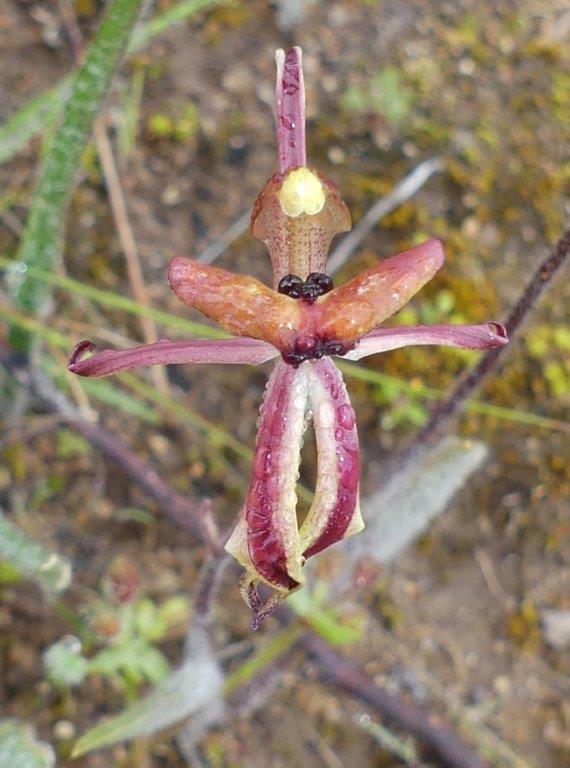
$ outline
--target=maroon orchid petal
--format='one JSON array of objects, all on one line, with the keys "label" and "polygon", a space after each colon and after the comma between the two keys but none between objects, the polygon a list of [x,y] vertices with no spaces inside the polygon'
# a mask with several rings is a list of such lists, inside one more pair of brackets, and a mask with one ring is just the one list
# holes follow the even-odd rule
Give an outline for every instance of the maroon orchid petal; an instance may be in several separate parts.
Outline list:
[{"label": "maroon orchid petal", "polygon": [[364,525],[360,514],[359,497],[360,458],[354,411],[350,402],[342,376],[330,358],[324,358],[307,367],[309,374],[309,404],[313,414],[318,454],[318,474],[314,501],[300,530],[301,546],[306,559],[337,542],[361,530]]},{"label": "maroon orchid petal", "polygon": [[227,364],[260,364],[278,356],[278,350],[270,344],[250,338],[234,338],[218,340],[195,340],[187,342],[174,342],[165,340],[124,350],[104,350],[82,360],[84,352],[91,352],[96,348],[92,342],[82,341],[74,349],[70,357],[68,368],[72,373],[87,377],[101,377],[145,366],[167,364],[202,363]]},{"label": "maroon orchid petal", "polygon": [[354,342],[372,330],[403,307],[434,275],[444,262],[443,246],[439,240],[430,240],[404,252],[394,255],[321,298],[317,304],[320,314],[319,328],[322,336],[341,342]]},{"label": "maroon orchid petal", "polygon": [[302,557],[296,514],[297,495],[295,491],[303,432],[305,428],[308,391],[308,369],[303,366],[296,369],[279,360],[269,380],[259,422],[252,477],[245,502],[238,521],[225,548],[246,568],[249,584],[261,580],[269,584],[283,595],[303,584]]},{"label": "maroon orchid petal", "polygon": [[438,345],[456,347],[466,349],[481,350],[502,346],[508,343],[507,333],[503,325],[493,322],[487,322],[479,325],[447,325],[396,327],[379,329],[371,332],[362,337],[355,348],[344,355],[346,359],[357,360],[370,355],[412,345]]},{"label": "maroon orchid petal", "polygon": [[305,118],[305,96],[302,63],[302,53],[301,48],[295,47],[285,53],[282,49],[277,50],[275,55],[277,67],[276,102],[276,127],[279,151],[279,166],[281,173],[293,168],[306,165]]}]

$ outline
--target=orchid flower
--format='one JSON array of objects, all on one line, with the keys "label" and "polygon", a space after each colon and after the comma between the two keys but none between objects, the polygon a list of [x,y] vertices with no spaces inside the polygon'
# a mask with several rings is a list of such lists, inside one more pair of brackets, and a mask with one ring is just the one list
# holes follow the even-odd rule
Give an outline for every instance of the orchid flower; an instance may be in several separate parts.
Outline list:
[{"label": "orchid flower", "polygon": [[[252,212],[252,233],[266,244],[273,268],[274,284],[271,289],[258,280],[176,256],[171,262],[168,275],[173,292],[184,303],[218,322],[233,338],[218,340],[162,341],[125,350],[106,350],[84,357],[95,345],[81,341],[71,355],[69,370],[81,376],[104,376],[147,365],[188,363],[259,364],[279,357],[270,376],[261,410],[252,475],[245,502],[225,548],[246,568],[242,584],[245,597],[255,608],[255,585],[262,582],[273,588],[275,599],[281,599],[304,584],[304,561],[363,528],[359,498],[360,459],[354,412],[341,374],[331,358],[337,356],[352,360],[409,345],[441,345],[480,350],[507,344],[506,330],[498,323],[377,328],[382,322],[396,313],[440,268],[445,260],[441,243],[433,239],[390,258],[336,289],[324,269],[332,237],[351,228],[350,214],[337,189],[306,163],[303,74],[300,48],[277,52],[276,121],[280,171],[269,180],[258,197]],[[318,472],[314,500],[302,524],[298,525],[296,487],[303,433],[311,416],[315,427],[318,456]]]}]

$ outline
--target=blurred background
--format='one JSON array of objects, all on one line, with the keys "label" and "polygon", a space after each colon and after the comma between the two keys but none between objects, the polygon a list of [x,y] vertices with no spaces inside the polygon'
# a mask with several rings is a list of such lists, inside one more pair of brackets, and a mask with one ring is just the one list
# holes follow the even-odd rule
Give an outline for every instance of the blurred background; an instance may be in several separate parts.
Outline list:
[{"label": "blurred background", "polygon": [[[271,281],[265,248],[247,233],[247,217],[257,193],[278,166],[273,121],[274,49],[299,44],[304,51],[309,161],[340,188],[355,222],[420,164],[437,157],[440,168],[374,227],[335,277],[339,284],[391,254],[434,236],[445,241],[447,265],[396,319],[399,323],[476,322],[505,319],[532,272],[561,236],[567,219],[570,13],[565,2],[420,2],[373,0],[178,3],[170,0],[143,5],[142,23],[165,20],[123,59],[100,109],[95,138],[82,148],[66,215],[61,258],[38,264],[44,307],[19,301],[14,278],[23,245],[38,254],[43,242],[26,240],[27,215],[67,91],[64,80],[101,23],[106,5],[96,0],[5,0],[0,9],[0,344],[6,363],[0,372],[0,717],[34,726],[34,736],[0,720],[0,734],[49,761],[56,752],[65,765],[76,739],[103,719],[139,701],[179,666],[204,548],[160,512],[162,507],[70,424],[69,412],[48,406],[58,392],[81,418],[97,422],[153,466],[174,489],[192,499],[210,498],[221,529],[230,525],[244,498],[260,403],[269,367],[186,367],[84,383],[65,376],[66,353],[82,338],[121,347],[154,333],[178,339],[189,335],[182,319],[205,322],[170,295],[164,268],[174,255],[215,258],[217,266]],[[296,609],[311,626],[321,616],[327,641],[361,665],[372,680],[453,722],[476,751],[494,766],[556,768],[568,765],[570,742],[568,691],[569,591],[568,422],[568,282],[562,274],[533,312],[478,396],[452,428],[453,437],[382,493],[397,452],[410,444],[432,407],[478,357],[474,352],[416,347],[371,358],[344,372],[358,418],[363,454],[363,497],[384,526],[370,525],[361,545],[340,546],[313,566],[310,600]],[[181,742],[171,721],[165,734],[149,737],[149,721],[167,706],[161,699],[138,732],[130,719],[118,736],[138,738],[76,759],[76,766],[367,766],[440,765],[418,757],[406,731],[387,731],[363,704],[318,682],[311,660],[291,641],[251,679],[230,676],[285,637],[275,618],[251,635],[248,610],[239,595],[237,570],[228,568],[214,608],[211,637],[189,661],[209,671],[205,689],[226,679],[227,709],[199,710]],[[32,334],[33,360],[54,389],[40,397],[24,366],[13,367],[14,327]],[[310,489],[315,477],[313,438],[307,435],[300,481]],[[124,298],[168,312],[170,322],[141,320]],[[198,691],[194,668],[183,690]]]}]

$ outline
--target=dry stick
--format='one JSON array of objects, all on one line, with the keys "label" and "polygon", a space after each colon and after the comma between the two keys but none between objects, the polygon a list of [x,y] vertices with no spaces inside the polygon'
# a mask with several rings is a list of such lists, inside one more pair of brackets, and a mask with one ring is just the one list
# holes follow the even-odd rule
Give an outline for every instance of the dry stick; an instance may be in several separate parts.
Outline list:
[{"label": "dry stick", "polygon": [[[112,213],[120,243],[126,260],[128,278],[134,298],[142,307],[151,308],[146,287],[138,249],[129,218],[127,206],[115,160],[112,146],[103,117],[98,117],[94,124],[94,138]],[[61,18],[71,45],[72,53],[76,62],[80,62],[84,53],[82,34],[78,24],[74,9],[69,0],[58,0],[58,6]],[[143,314],[139,319],[145,343],[152,343],[158,340],[158,334],[154,320]],[[150,372],[156,388],[163,393],[168,393],[169,387],[165,366],[157,366]]]},{"label": "dry stick", "polygon": [[445,168],[441,158],[435,157],[422,162],[387,195],[381,198],[370,208],[352,231],[344,237],[328,258],[327,265],[327,273],[334,274],[349,259],[365,238],[374,228],[380,220],[409,199],[420,189],[433,174],[440,172]]},{"label": "dry stick", "polygon": [[388,692],[372,682],[359,666],[341,656],[330,648],[323,640],[312,634],[301,638],[301,644],[317,664],[317,674],[322,681],[331,684],[365,703],[383,718],[413,734],[427,749],[429,753],[439,760],[442,764],[451,768],[485,768],[488,764],[462,742],[456,733],[447,725],[439,724],[420,707]]},{"label": "dry stick", "polygon": [[[122,189],[111,143],[103,119],[96,120],[94,131],[95,141],[108,194],[111,208],[121,246],[126,258],[128,279],[135,299],[142,306],[150,309],[150,303],[145,283],[137,245],[129,219],[126,202]],[[152,343],[158,340],[157,330],[153,319],[145,315],[141,315],[140,321],[145,343]],[[152,369],[152,374],[156,388],[163,393],[167,393],[169,388],[167,375],[164,366],[157,366]]]},{"label": "dry stick", "polygon": [[211,504],[208,498],[194,503],[185,496],[174,491],[170,487],[159,475],[152,465],[140,458],[119,439],[100,426],[84,419],[79,411],[62,392],[57,389],[51,380],[40,371],[33,362],[30,367],[22,367],[24,361],[0,349],[0,360],[6,368],[10,369],[20,384],[28,389],[51,410],[62,416],[69,426],[78,432],[107,457],[121,467],[131,480],[162,506],[161,510],[184,529],[209,546],[215,557],[222,551],[211,513]]},{"label": "dry stick", "polygon": [[205,249],[196,260],[205,264],[212,264],[231,244],[245,233],[249,228],[251,213],[249,208],[218,238]]},{"label": "dry stick", "polygon": [[202,565],[194,593],[194,612],[204,626],[209,626],[211,619],[211,611],[219,590],[224,570],[228,567],[232,561],[230,557],[221,546],[216,551],[208,555]]},{"label": "dry stick", "polygon": [[57,0],[57,6],[60,17],[71,48],[72,53],[76,63],[82,60],[84,54],[83,37],[74,8],[69,0]]},{"label": "dry stick", "polygon": [[24,230],[24,227],[18,216],[8,209],[6,209],[0,213],[0,220],[7,230],[17,238],[21,238]]},{"label": "dry stick", "polygon": [[[418,449],[425,444],[431,445],[437,441],[443,429],[462,407],[466,401],[482,383],[496,365],[502,354],[510,345],[489,350],[483,355],[478,363],[462,377],[450,395],[435,408],[428,422],[419,432],[411,445],[397,459],[398,465],[405,464],[415,456]],[[530,279],[504,324],[510,340],[515,336],[526,316],[564,262],[570,251],[570,230],[568,230],[557,243],[553,252],[543,260]]]}]

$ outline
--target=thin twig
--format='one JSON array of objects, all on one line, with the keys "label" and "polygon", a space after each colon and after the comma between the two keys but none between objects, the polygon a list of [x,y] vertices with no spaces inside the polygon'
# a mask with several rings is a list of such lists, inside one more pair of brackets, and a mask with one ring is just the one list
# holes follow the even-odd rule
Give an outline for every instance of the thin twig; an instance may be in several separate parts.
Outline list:
[{"label": "thin twig", "polygon": [[231,560],[230,556],[220,546],[216,551],[208,556],[202,566],[194,593],[194,612],[204,626],[209,626],[211,619],[211,613],[213,605],[218,593],[223,573],[226,567],[230,564]]},{"label": "thin twig", "polygon": [[488,764],[462,742],[457,734],[447,725],[436,722],[433,716],[420,707],[388,692],[371,681],[361,668],[333,651],[323,640],[312,634],[308,634],[301,639],[301,644],[317,664],[317,674],[322,681],[335,686],[368,705],[384,719],[412,734],[420,741],[428,753],[439,759],[443,765],[453,768],[485,768]]},{"label": "thin twig", "polygon": [[84,419],[80,412],[37,366],[23,367],[21,359],[0,349],[0,359],[3,365],[13,373],[20,385],[27,388],[51,410],[61,415],[70,426],[101,451],[127,474],[131,480],[159,504],[164,513],[210,548],[216,556],[221,548],[211,513],[211,504],[209,499],[193,502],[185,496],[174,491],[168,485],[159,475],[152,465],[140,458],[118,438],[101,427]]},{"label": "thin twig", "polygon": [[329,257],[327,263],[327,272],[333,274],[345,264],[366,237],[374,228],[380,220],[409,199],[421,188],[432,175],[442,171],[444,167],[442,158],[436,157],[422,162],[387,195],[375,202],[355,227],[342,240]]},{"label": "thin twig", "polygon": [[218,238],[213,242],[198,256],[196,260],[205,264],[212,264],[230,245],[247,231],[250,223],[251,211],[249,208]]},{"label": "thin twig", "polygon": [[[150,302],[145,283],[137,245],[129,219],[127,207],[114,157],[112,146],[103,119],[98,119],[95,124],[94,136],[116,229],[126,261],[128,278],[135,300],[142,306],[149,308]],[[147,315],[141,315],[140,322],[145,343],[152,343],[158,340],[157,330],[153,319]],[[152,370],[152,374],[156,388],[163,393],[168,393],[169,388],[167,375],[164,366],[155,366]]]},{"label": "thin twig", "polygon": [[506,612],[513,612],[516,606],[516,602],[514,598],[506,593],[498,579],[492,562],[488,554],[482,549],[475,549],[474,556],[478,563],[482,573],[483,578],[489,591]]},{"label": "thin twig", "polygon": [[68,39],[75,62],[78,63],[83,59],[84,54],[83,37],[74,8],[69,0],[57,0],[58,11],[64,28],[65,33]]},{"label": "thin twig", "polygon": [[450,395],[435,408],[428,422],[418,433],[411,446],[398,457],[398,465],[404,464],[414,456],[417,449],[424,444],[432,444],[437,441],[443,429],[462,408],[466,402],[482,384],[489,374],[493,370],[504,353],[512,344],[512,340],[519,330],[524,320],[554,276],[562,266],[570,251],[570,230],[568,230],[558,242],[553,251],[540,264],[530,279],[504,324],[511,341],[511,345],[495,348],[486,352],[472,369],[466,372]]},{"label": "thin twig", "polygon": [[0,220],[9,231],[17,238],[21,238],[24,230],[24,227],[18,216],[9,209],[5,209],[0,214]]}]

